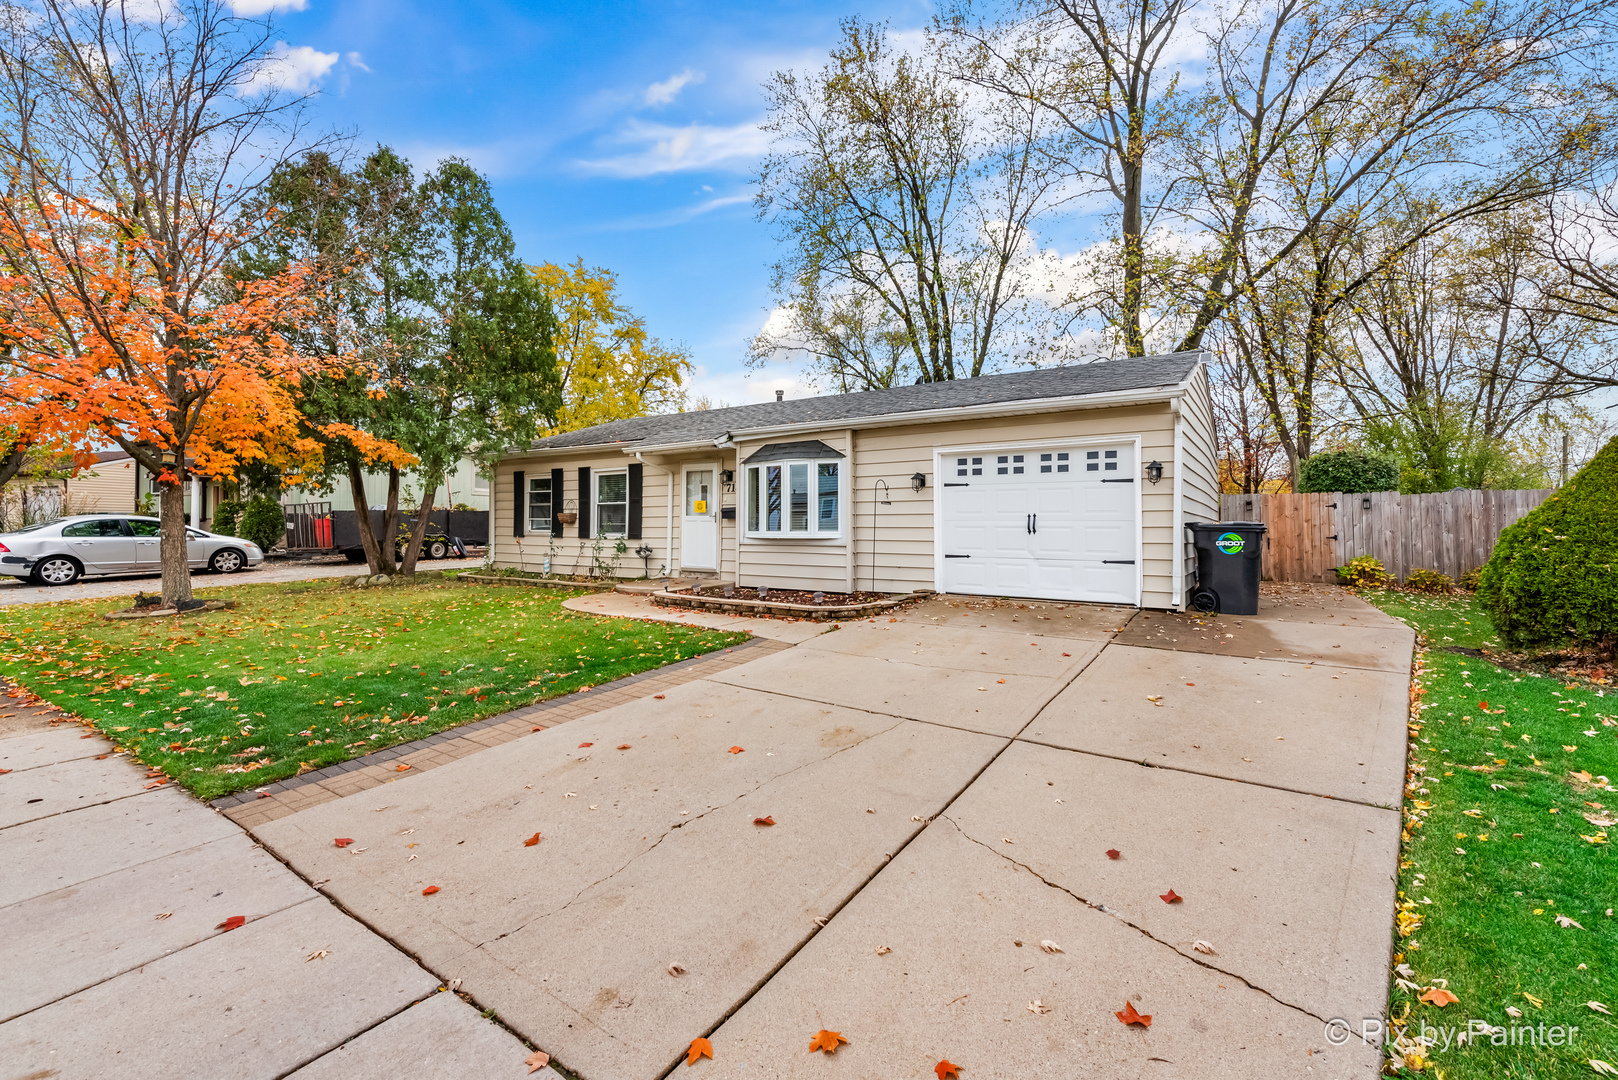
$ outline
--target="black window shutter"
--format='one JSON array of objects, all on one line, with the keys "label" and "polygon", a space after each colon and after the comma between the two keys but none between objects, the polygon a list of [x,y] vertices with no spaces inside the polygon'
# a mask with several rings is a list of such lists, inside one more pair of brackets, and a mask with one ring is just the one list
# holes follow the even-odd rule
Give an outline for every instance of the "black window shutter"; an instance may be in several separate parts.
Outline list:
[{"label": "black window shutter", "polygon": [[639,463],[630,463],[627,468],[627,485],[628,489],[626,538],[632,540],[642,539],[643,473],[643,465]]},{"label": "black window shutter", "polygon": [[587,467],[579,467],[578,471],[579,485],[578,508],[578,529],[577,536],[582,539],[591,537],[591,469]]},{"label": "black window shutter", "polygon": [[522,538],[525,534],[526,501],[525,478],[525,472],[520,470],[513,473],[513,536]]},{"label": "black window shutter", "polygon": [[563,527],[559,517],[564,505],[563,494],[565,471],[561,468],[552,468],[551,473],[551,536],[560,538],[563,534]]}]

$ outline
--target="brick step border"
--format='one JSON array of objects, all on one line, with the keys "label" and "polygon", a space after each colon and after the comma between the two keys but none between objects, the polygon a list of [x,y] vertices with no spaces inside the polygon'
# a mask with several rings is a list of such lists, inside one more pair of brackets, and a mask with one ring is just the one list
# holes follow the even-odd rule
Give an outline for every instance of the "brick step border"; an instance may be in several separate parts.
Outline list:
[{"label": "brick step border", "polygon": [[712,597],[689,593],[664,590],[651,594],[653,602],[662,606],[676,606],[736,615],[772,615],[814,621],[846,621],[871,615],[920,597],[919,593],[896,594],[882,600],[835,606],[796,604],[770,600],[748,599],[739,595],[731,597]]}]

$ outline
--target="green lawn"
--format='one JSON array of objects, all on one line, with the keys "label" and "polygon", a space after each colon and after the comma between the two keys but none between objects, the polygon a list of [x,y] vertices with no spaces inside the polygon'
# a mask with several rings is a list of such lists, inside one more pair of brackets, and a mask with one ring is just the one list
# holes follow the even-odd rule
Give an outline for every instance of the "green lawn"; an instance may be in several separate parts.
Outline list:
[{"label": "green lawn", "polygon": [[0,607],[0,663],[5,676],[68,711],[87,718],[145,764],[156,766],[204,799],[284,778],[485,717],[741,642],[746,635],[578,614],[560,607],[571,592],[460,584],[439,579],[408,586],[356,590],[328,582],[252,585],[206,590],[207,597],[238,600],[238,609],[191,617],[109,622],[100,613],[126,606],[128,601],[85,601]]},{"label": "green lawn", "polygon": [[[1609,687],[1508,670],[1457,649],[1494,649],[1499,645],[1489,618],[1470,596],[1424,598],[1415,594],[1366,591],[1364,597],[1418,629],[1427,648],[1417,678],[1423,705],[1407,789],[1397,952],[1414,974],[1392,988],[1392,1017],[1408,1016],[1404,1034],[1419,1037],[1425,1024],[1442,1038],[1442,1025],[1463,1028],[1471,1018],[1505,1029],[1532,1024],[1536,1041],[1553,1026],[1578,1027],[1570,1046],[1495,1045],[1483,1034],[1468,1046],[1432,1049],[1426,1059],[1447,1080],[1597,1076],[1591,1058],[1618,1065],[1618,863],[1617,795],[1606,778],[1618,776],[1618,694]],[[1460,999],[1442,1008],[1418,998],[1440,980]],[[1606,1006],[1615,1016],[1590,1008],[1590,1001]]]}]

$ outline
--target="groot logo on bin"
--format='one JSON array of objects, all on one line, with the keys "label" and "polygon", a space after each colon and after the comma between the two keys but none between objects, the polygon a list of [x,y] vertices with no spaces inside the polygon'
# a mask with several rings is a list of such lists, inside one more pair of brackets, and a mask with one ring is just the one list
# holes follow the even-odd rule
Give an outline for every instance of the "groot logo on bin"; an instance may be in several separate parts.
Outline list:
[{"label": "groot logo on bin", "polygon": [[1245,546],[1245,539],[1239,534],[1232,532],[1228,532],[1218,537],[1215,545],[1223,552],[1231,555],[1240,554]]}]

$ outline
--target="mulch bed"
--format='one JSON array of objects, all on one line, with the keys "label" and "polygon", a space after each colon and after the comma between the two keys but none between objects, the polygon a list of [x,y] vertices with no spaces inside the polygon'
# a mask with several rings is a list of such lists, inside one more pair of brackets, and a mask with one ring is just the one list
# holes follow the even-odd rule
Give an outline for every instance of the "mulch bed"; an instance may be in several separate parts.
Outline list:
[{"label": "mulch bed", "polygon": [[812,606],[843,606],[878,601],[888,599],[890,594],[879,592],[838,593],[827,592],[818,594],[808,591],[784,589],[768,589],[766,596],[760,597],[758,588],[737,587],[727,596],[724,586],[709,586],[699,589],[685,589],[676,591],[718,599],[764,600],[776,603]]}]

